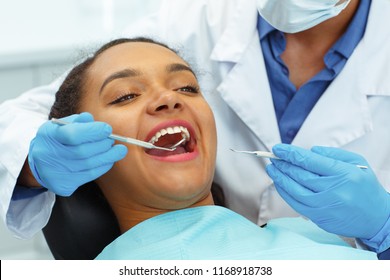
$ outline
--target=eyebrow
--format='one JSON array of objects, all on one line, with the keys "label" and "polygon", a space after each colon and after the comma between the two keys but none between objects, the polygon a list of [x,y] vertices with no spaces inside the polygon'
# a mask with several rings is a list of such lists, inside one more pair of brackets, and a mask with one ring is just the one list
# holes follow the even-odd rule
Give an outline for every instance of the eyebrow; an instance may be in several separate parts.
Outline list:
[{"label": "eyebrow", "polygon": [[184,64],[178,63],[174,63],[167,66],[166,69],[168,73],[184,71],[188,71],[191,72],[196,78],[196,76],[193,70],[188,66]]},{"label": "eyebrow", "polygon": [[114,73],[107,78],[106,78],[101,87],[99,93],[101,93],[106,85],[112,81],[116,79],[120,79],[123,78],[140,76],[142,74],[141,72],[134,69],[125,69]]},{"label": "eyebrow", "polygon": [[[99,94],[103,91],[104,87],[109,83],[114,80],[119,79],[131,77],[134,77],[142,75],[142,72],[135,69],[129,68],[114,73],[105,79],[100,89]],[[166,70],[169,73],[179,72],[183,71],[187,71],[191,72],[196,78],[196,76],[193,70],[188,66],[184,64],[178,63],[175,63],[167,65]]]}]

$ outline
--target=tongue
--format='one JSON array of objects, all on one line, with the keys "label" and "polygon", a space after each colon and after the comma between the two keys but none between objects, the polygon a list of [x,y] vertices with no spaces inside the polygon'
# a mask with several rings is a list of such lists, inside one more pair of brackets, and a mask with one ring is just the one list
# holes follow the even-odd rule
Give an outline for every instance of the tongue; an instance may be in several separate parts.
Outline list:
[{"label": "tongue", "polygon": [[146,152],[149,154],[155,156],[161,157],[165,157],[173,155],[181,154],[186,153],[186,149],[182,146],[178,146],[174,151],[167,151],[155,149],[151,149]]}]

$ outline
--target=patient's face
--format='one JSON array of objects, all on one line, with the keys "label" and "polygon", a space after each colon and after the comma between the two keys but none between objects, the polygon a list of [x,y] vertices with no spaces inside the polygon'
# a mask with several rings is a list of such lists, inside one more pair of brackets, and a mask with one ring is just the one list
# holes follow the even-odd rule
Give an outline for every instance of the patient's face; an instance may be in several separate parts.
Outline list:
[{"label": "patient's face", "polygon": [[214,172],[216,141],[215,123],[211,110],[200,92],[197,80],[185,61],[170,50],[158,45],[149,43],[123,43],[107,50],[100,55],[89,70],[81,110],[91,112],[97,120],[109,123],[113,129],[113,133],[146,141],[154,141],[155,145],[168,147],[182,139],[182,135],[189,135],[189,141],[172,152],[164,152],[156,150],[149,150],[133,145],[128,145],[128,154],[124,159],[116,163],[111,170],[97,181],[108,199],[124,207],[131,205],[138,207],[152,207],[160,209],[175,209],[189,206],[208,195]]}]

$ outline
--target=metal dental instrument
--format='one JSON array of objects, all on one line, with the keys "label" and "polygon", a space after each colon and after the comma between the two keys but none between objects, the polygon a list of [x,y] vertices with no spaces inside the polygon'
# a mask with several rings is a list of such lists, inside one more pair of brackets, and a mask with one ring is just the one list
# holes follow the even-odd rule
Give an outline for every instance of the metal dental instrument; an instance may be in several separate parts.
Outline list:
[{"label": "metal dental instrument", "polygon": [[[243,151],[237,150],[230,148],[230,150],[234,151],[234,152],[250,154],[257,156],[257,157],[268,158],[280,159],[272,153],[271,152],[261,151]],[[368,169],[368,166],[361,165],[357,165],[355,166],[361,169]]]},{"label": "metal dental instrument", "polygon": [[280,159],[272,153],[271,152],[261,151],[246,151],[236,150],[231,148],[229,149],[235,152],[240,153],[252,154],[258,157],[267,158],[269,158]]},{"label": "metal dental instrument", "polygon": [[169,148],[172,149],[176,149],[176,148],[187,140],[184,136],[181,140]]},{"label": "metal dental instrument", "polygon": [[[183,138],[178,142],[169,148],[162,147],[156,146],[151,143],[132,138],[127,137],[118,135],[116,134],[112,134],[108,136],[109,138],[138,146],[149,149],[156,149],[168,151],[173,151],[181,144],[187,139]],[[52,122],[59,125],[63,125],[70,124],[70,122],[68,122],[54,118],[52,118],[51,121]]]}]

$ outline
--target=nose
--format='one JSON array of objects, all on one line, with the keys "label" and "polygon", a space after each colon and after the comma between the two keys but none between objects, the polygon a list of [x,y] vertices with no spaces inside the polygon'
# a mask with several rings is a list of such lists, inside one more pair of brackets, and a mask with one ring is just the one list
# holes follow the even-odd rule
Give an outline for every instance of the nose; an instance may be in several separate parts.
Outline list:
[{"label": "nose", "polygon": [[153,101],[149,103],[148,109],[148,113],[152,114],[165,113],[171,113],[179,111],[183,108],[183,103],[178,93],[173,91],[167,91],[157,95]]}]

